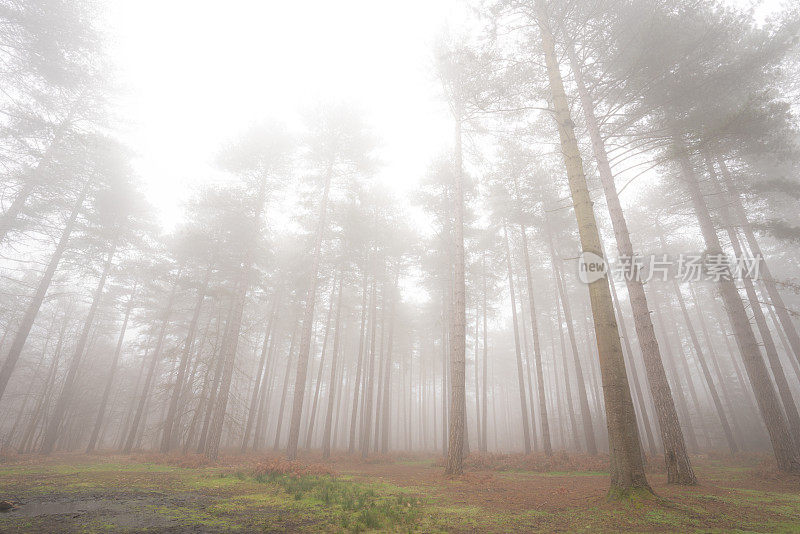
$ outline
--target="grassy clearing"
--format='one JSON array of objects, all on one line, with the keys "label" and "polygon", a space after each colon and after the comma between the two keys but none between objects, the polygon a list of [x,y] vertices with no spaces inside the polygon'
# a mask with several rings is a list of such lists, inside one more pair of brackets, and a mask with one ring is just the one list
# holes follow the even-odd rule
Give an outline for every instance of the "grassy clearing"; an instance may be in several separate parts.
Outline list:
[{"label": "grassy clearing", "polygon": [[653,478],[658,499],[634,499],[616,503],[606,500],[607,472],[586,468],[585,462],[575,462],[582,469],[539,471],[516,469],[525,463],[503,459],[502,465],[469,473],[462,479],[449,480],[440,475],[434,459],[399,459],[385,466],[336,463],[337,472],[322,464],[301,464],[276,460],[190,467],[120,459],[84,461],[79,458],[77,462],[38,465],[30,462],[0,468],[0,498],[13,498],[27,503],[17,511],[0,515],[0,532],[192,532],[251,532],[274,531],[297,532],[552,532],[616,532],[624,529],[636,532],[800,532],[800,491],[794,481],[759,479],[752,464],[725,469],[715,463],[700,466],[701,486],[691,488],[671,487]]}]

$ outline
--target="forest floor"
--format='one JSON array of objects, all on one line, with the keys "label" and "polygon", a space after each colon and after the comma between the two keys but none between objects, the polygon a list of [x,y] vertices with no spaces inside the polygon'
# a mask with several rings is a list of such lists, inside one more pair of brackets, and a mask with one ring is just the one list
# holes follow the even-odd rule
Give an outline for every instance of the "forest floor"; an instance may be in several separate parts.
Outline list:
[{"label": "forest floor", "polygon": [[46,533],[51,532],[342,532],[379,531],[406,532],[677,532],[800,532],[800,477],[779,475],[765,459],[755,456],[693,458],[700,484],[694,487],[667,486],[658,459],[651,459],[649,479],[659,498],[622,503],[607,501],[606,459],[561,454],[554,457],[501,455],[471,456],[463,477],[445,479],[439,459],[425,456],[383,456],[364,461],[341,456],[323,464],[312,456],[299,463],[261,456],[228,456],[212,465],[199,456],[181,457],[150,455],[65,455],[48,458],[33,456],[4,457],[0,461],[0,500],[11,501],[16,508],[0,514],[0,532]]}]

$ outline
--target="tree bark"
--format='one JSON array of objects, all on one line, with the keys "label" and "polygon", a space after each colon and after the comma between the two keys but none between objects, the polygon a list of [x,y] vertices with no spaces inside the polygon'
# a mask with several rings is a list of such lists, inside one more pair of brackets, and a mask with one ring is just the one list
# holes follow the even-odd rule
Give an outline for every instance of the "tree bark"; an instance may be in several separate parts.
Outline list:
[{"label": "tree bark", "polygon": [[[642,461],[638,430],[610,294],[607,277],[603,276],[589,285],[589,292],[597,340],[605,401],[609,441],[611,482],[610,497],[624,497],[634,493],[652,494],[646,478]],[[602,257],[601,242],[585,177],[581,158],[559,68],[554,39],[549,23],[545,0],[536,0],[538,25],[540,29],[552,100],[562,148],[574,210],[578,225],[582,251]]]},{"label": "tree bark", "polygon": [[[649,307],[643,285],[636,272],[625,278],[633,313],[634,325],[645,366],[645,370],[656,411],[665,455],[668,483],[688,485],[696,484],[697,480],[690,463],[670,387],[665,373],[660,350],[652,322]],[[572,42],[567,48],[595,158],[616,240],[620,258],[634,258],[634,252],[627,224],[620,202],[605,146],[595,114],[594,104],[584,81],[583,74],[576,58]],[[632,269],[638,270],[635,262],[631,262]],[[629,352],[631,363],[634,357],[633,353]]]},{"label": "tree bark", "polygon": [[[625,354],[626,352],[634,386],[634,390],[639,408],[640,418],[642,421],[651,455],[655,456],[657,453],[653,435],[648,415],[647,407],[638,375],[633,353],[630,342],[625,321],[616,291],[614,281],[610,279],[609,284],[613,301],[617,312],[617,319],[624,344]],[[668,476],[669,474],[669,465],[668,467]]]},{"label": "tree bark", "polygon": [[460,475],[463,471],[463,465],[466,419],[466,297],[465,274],[464,223],[464,186],[462,158],[462,122],[461,109],[455,113],[455,127],[453,209],[454,218],[453,223],[453,301],[450,336],[450,378],[451,396],[449,418],[449,444],[445,472],[449,475]]}]

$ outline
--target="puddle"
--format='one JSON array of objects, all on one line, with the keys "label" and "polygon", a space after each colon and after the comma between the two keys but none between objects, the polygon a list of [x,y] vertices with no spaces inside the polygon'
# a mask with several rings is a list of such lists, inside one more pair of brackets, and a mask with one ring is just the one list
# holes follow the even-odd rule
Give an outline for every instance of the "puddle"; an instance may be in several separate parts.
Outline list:
[{"label": "puddle", "polygon": [[119,511],[126,509],[120,504],[113,501],[95,500],[83,500],[79,501],[53,501],[31,502],[20,504],[14,509],[7,512],[11,515],[16,515],[22,517],[36,517],[52,515],[81,515],[88,512],[93,512],[98,510]]}]

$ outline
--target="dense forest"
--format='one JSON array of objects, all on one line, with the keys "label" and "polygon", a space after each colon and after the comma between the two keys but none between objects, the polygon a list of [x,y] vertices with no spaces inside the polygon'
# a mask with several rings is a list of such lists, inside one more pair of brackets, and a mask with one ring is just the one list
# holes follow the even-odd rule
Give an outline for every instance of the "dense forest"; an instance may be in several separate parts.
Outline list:
[{"label": "dense forest", "polygon": [[[103,4],[84,0],[1,0],[0,5],[0,453],[0,499],[10,513],[0,517],[0,530],[34,532],[79,529],[52,511],[23,513],[40,499],[25,469],[93,469],[111,462],[108,473],[127,473],[137,462],[246,478],[251,471],[292,493],[286,484],[340,484],[344,473],[366,484],[384,476],[413,485],[415,465],[442,487],[501,485],[477,477],[509,472],[598,472],[590,486],[608,513],[633,501],[686,503],[696,488],[727,486],[720,473],[739,468],[756,489],[792,497],[780,519],[786,532],[800,528],[800,320],[800,134],[800,6],[792,2],[770,9],[719,0],[478,0],[461,6],[466,15],[436,32],[424,68],[449,129],[422,175],[409,178],[386,162],[381,124],[355,99],[322,96],[284,114],[256,113],[207,155],[207,176],[187,184],[178,214],[168,220],[155,204],[160,176],[145,177],[129,133],[138,118],[121,113],[124,94]],[[345,504],[332,504],[342,521],[221,525],[206,517],[194,523],[209,531],[338,530],[511,531],[509,524],[423,523],[444,513],[412,499],[398,512],[356,522]],[[659,530],[654,523],[589,523],[575,512],[566,523],[514,523],[517,530]],[[109,528],[183,532],[184,523],[148,523],[138,516]],[[729,530],[747,523],[728,523],[668,523],[665,530]],[[550,491],[582,485],[582,479],[565,476]],[[774,509],[760,531],[778,531]],[[414,183],[402,195],[386,181]],[[478,515],[500,513],[487,501]],[[503,489],[516,498],[525,486]],[[520,509],[538,509],[533,496]],[[84,519],[106,513],[91,507]]]}]

